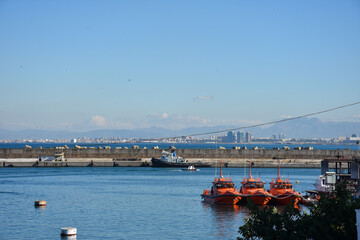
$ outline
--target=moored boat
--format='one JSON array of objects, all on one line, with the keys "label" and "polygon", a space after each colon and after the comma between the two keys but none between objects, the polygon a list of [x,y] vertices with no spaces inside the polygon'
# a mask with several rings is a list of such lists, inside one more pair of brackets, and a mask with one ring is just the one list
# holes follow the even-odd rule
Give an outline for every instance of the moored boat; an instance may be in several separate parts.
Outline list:
[{"label": "moored boat", "polygon": [[239,191],[235,189],[234,183],[233,182],[230,177],[228,178],[224,178],[222,172],[222,162],[220,165],[220,177],[215,177],[214,181],[212,183],[213,185],[211,189],[205,189],[203,193],[201,196],[204,200],[204,201],[209,203],[230,204],[237,204],[240,199],[241,199]]},{"label": "moored boat", "polygon": [[171,152],[167,151],[162,151],[161,159],[155,158],[153,157],[151,161],[152,161],[152,166],[155,167],[186,167],[186,168],[192,165],[195,167],[210,167],[210,164],[203,163],[199,161],[194,163],[189,162],[183,158],[176,155],[175,149],[171,149]]},{"label": "moored boat", "polygon": [[332,192],[335,190],[336,178],[336,173],[334,172],[325,172],[325,174],[319,176],[314,185],[314,186],[318,192],[327,193]]},{"label": "moored boat", "polygon": [[253,178],[251,172],[251,165],[252,163],[250,161],[249,168],[249,176],[244,178],[241,184],[240,195],[241,193],[241,201],[238,202],[242,204],[247,203],[247,199],[251,199],[255,204],[260,205],[265,205],[272,199],[272,195],[265,190],[264,187],[265,182],[260,180],[260,178]]},{"label": "moored boat", "polygon": [[271,204],[280,205],[287,205],[294,201],[294,205],[296,205],[302,201],[302,197],[300,193],[296,192],[293,188],[293,184],[288,180],[290,179],[282,179],[280,175],[280,161],[279,163],[278,170],[278,174],[277,178],[273,179],[271,183],[270,184],[270,194],[274,196],[270,202]]}]

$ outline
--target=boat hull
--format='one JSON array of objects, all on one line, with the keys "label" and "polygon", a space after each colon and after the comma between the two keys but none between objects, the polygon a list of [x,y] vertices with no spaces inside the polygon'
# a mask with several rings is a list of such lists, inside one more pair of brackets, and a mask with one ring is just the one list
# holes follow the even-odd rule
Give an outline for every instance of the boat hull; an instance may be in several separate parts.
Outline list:
[{"label": "boat hull", "polygon": [[193,163],[187,162],[176,163],[170,162],[166,162],[156,158],[152,158],[152,166],[155,167],[182,167],[182,168],[186,167],[186,168],[192,165],[195,167],[210,167],[210,164],[208,164],[200,162]]},{"label": "boat hull", "polygon": [[289,194],[283,194],[275,196],[271,199],[270,204],[277,205],[289,205],[293,200],[295,205],[296,205],[302,202],[302,198],[301,195]]},{"label": "boat hull", "polygon": [[265,205],[269,203],[272,199],[272,196],[264,194],[253,195],[245,194],[241,194],[241,201],[238,202],[238,204],[247,204],[249,199],[254,203],[257,205]]},{"label": "boat hull", "polygon": [[210,203],[223,204],[233,205],[237,204],[240,199],[240,195],[233,194],[219,195],[211,195],[203,194],[201,195],[204,200],[204,202]]}]

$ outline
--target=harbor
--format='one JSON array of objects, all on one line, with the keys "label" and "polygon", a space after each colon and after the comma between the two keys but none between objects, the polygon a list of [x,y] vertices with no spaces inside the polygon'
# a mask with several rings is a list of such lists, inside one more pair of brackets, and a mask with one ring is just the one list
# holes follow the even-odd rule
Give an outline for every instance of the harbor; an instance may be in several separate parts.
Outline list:
[{"label": "harbor", "polygon": [[[239,236],[238,227],[244,224],[244,218],[249,216],[249,212],[246,206],[218,205],[203,203],[200,195],[206,187],[211,187],[211,181],[214,177],[215,168],[204,168],[199,171],[191,172],[170,168],[145,168],[133,167],[111,168],[72,168],[1,168],[1,197],[0,202],[4,207],[0,211],[1,215],[6,217],[0,238],[15,239],[35,238],[40,239],[60,239],[60,228],[69,226],[77,228],[77,239],[219,239],[235,239]],[[281,175],[290,177],[296,191],[301,192],[312,188],[317,176],[321,173],[319,169],[281,168]],[[224,168],[224,177],[231,177],[236,187],[240,188],[242,179],[248,174],[248,168]],[[260,176],[268,190],[272,178],[277,175],[277,168],[254,168],[251,173],[256,177]],[[34,208],[34,199],[46,200],[46,208]]]},{"label": "harbor", "polygon": [[[86,147],[68,148],[64,147],[44,148],[33,148],[29,147],[21,148],[0,148],[0,167],[152,167],[152,158],[161,158],[161,152],[168,149],[155,148],[149,149],[140,148],[134,145],[130,148],[92,147]],[[280,159],[282,163],[282,168],[321,168],[321,160],[335,158],[357,158],[360,151],[347,149],[341,150],[314,149],[310,148],[306,149],[298,148],[294,149],[286,148],[279,148],[269,149],[255,148],[249,149],[237,147],[229,149],[176,149],[177,155],[182,157],[190,163],[201,162],[210,167],[216,167],[221,159],[224,163],[224,167],[242,168],[250,161],[254,162],[253,168],[270,168],[277,167],[278,160]]]}]

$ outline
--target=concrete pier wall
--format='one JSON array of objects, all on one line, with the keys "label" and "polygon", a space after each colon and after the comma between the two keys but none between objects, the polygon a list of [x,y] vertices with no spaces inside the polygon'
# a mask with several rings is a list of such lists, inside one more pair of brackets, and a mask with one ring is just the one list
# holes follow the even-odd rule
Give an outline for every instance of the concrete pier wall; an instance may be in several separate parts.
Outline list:
[{"label": "concrete pier wall", "polygon": [[[0,167],[130,167],[151,166],[151,158],[154,157],[160,158],[162,149],[66,149],[62,150],[56,149],[0,149]],[[176,149],[178,155],[183,157],[190,162],[195,162],[200,161],[208,163],[213,167],[219,166],[219,160],[223,161],[224,167],[247,167],[250,161],[254,162],[254,167],[267,168],[278,167],[278,159],[281,159],[281,166],[284,168],[321,168],[321,159],[334,158],[340,156],[345,158],[352,157],[358,157],[358,151],[352,150],[345,150],[341,151],[333,150],[310,150],[258,149]],[[64,157],[62,161],[37,161],[36,158],[47,156],[53,156],[60,153],[64,153]]]},{"label": "concrete pier wall", "polygon": [[[338,155],[346,157],[354,157],[359,155],[358,151],[354,150],[343,150],[338,152],[337,150],[307,150],[303,149],[299,150],[271,149],[176,149],[177,155],[187,158],[234,159],[241,159],[245,158],[258,159],[273,159],[277,158],[284,159],[317,159],[334,158]],[[35,158],[43,156],[53,156],[59,153],[64,153],[64,158],[100,158],[123,159],[138,159],[145,158],[160,157],[162,149],[65,149],[63,150],[47,148],[45,149],[0,149],[0,158]]]}]

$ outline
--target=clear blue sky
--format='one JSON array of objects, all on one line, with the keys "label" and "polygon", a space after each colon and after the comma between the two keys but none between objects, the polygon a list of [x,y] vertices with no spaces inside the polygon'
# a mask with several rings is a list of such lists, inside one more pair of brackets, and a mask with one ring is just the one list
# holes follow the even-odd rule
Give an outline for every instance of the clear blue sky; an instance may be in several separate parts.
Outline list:
[{"label": "clear blue sky", "polygon": [[[195,126],[222,125],[243,126],[247,124],[278,120],[288,116],[295,116],[360,101],[360,0],[336,1],[176,1],[95,1],[1,0],[0,8],[0,129],[58,129],[83,131],[91,129],[134,128],[157,126],[176,129]],[[353,107],[317,116],[325,121],[360,121],[360,104]]]}]

